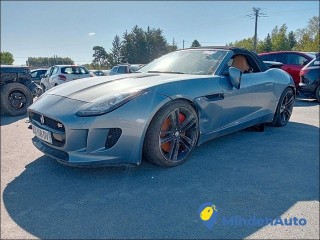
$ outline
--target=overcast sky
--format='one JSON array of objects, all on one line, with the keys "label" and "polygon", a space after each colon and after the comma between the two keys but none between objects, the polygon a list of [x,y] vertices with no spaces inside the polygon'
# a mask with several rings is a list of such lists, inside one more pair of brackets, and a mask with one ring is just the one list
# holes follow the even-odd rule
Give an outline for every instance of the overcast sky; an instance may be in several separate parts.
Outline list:
[{"label": "overcast sky", "polygon": [[47,57],[55,55],[72,58],[78,64],[91,63],[94,45],[102,46],[110,52],[112,40],[116,34],[121,37],[126,30],[130,31],[135,24],[146,30],[147,26],[161,29],[168,42],[175,40],[179,48],[183,47],[183,39],[186,47],[190,47],[193,40],[197,39],[201,45],[221,45],[254,36],[254,20],[247,16],[253,13],[252,7],[261,8],[261,13],[265,13],[267,17],[258,18],[258,38],[263,39],[276,25],[280,26],[285,23],[288,27],[288,31],[293,31],[307,26],[309,19],[319,15],[319,1],[205,1],[201,2],[197,1],[140,1],[95,1],[43,1],[1,1],[1,51],[10,51],[14,56],[15,64],[25,64],[28,57]]}]

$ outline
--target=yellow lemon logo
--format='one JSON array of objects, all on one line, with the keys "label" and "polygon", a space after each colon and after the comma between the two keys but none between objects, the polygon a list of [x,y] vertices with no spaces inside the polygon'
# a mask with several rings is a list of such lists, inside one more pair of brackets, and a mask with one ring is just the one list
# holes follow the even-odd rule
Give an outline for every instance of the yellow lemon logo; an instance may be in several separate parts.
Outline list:
[{"label": "yellow lemon logo", "polygon": [[204,221],[208,221],[211,217],[215,210],[216,211],[217,211],[215,207],[215,205],[212,205],[214,206],[204,208],[201,212],[200,214],[200,218]]}]

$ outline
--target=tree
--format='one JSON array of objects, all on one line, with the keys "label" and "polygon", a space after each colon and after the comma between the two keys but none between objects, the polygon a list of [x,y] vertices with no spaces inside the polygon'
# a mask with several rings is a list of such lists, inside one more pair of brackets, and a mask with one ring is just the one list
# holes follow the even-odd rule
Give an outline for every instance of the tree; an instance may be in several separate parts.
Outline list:
[{"label": "tree", "polygon": [[289,39],[288,41],[287,32],[287,28],[286,24],[283,24],[280,28],[280,30],[277,25],[272,31],[271,35],[271,39],[272,43],[273,51],[281,51],[290,50]]},{"label": "tree", "polygon": [[12,54],[9,52],[2,51],[0,54],[0,56],[1,64],[8,65],[12,65],[14,61],[13,54]]},{"label": "tree", "polygon": [[319,28],[320,24],[319,20],[319,16],[315,16],[308,21],[308,26],[305,28],[299,29],[297,30],[295,35],[297,36],[297,43],[295,47],[294,46],[294,50],[303,51],[319,52]]},{"label": "tree", "polygon": [[297,43],[294,32],[292,31],[290,31],[288,35],[288,38],[290,50],[292,50],[295,46]]},{"label": "tree", "polygon": [[272,40],[270,35],[269,33],[265,39],[264,38],[263,47],[263,52],[271,52],[272,50]]},{"label": "tree", "polygon": [[119,36],[117,35],[116,35],[113,40],[112,45],[111,53],[109,55],[109,61],[111,66],[113,66],[121,62],[122,57],[121,52],[121,41]]},{"label": "tree", "polygon": [[108,55],[106,51],[103,47],[99,46],[94,46],[93,48],[94,52],[95,53],[91,56],[94,57],[92,64],[97,65],[101,68],[110,65],[107,60],[108,59]]},{"label": "tree", "polygon": [[191,48],[196,47],[200,47],[201,46],[200,43],[196,40],[194,40],[191,45]]},{"label": "tree", "polygon": [[66,57],[62,58],[62,57],[55,56],[53,57],[28,57],[28,64],[30,67],[31,68],[46,68],[51,67],[51,66],[60,64],[61,65],[65,64],[68,65],[73,65],[74,63],[74,61],[70,58]]},{"label": "tree", "polygon": [[149,62],[169,52],[178,49],[174,41],[172,45],[170,45],[162,34],[162,29],[156,29],[148,27],[147,32],[135,25],[129,34],[127,31],[123,34],[123,40],[121,43],[121,53],[123,61],[131,63],[140,63],[144,64]]},{"label": "tree", "polygon": [[252,38],[248,38],[238,41],[233,42],[235,43],[231,43],[227,46],[233,46],[238,47],[245,48],[249,50],[253,51],[253,38],[251,37]]}]

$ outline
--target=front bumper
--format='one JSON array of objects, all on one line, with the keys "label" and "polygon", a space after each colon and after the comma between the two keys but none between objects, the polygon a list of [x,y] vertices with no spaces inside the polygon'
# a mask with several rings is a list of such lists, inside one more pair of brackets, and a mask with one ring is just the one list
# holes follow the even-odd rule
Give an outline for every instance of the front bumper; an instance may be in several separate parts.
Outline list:
[{"label": "front bumper", "polygon": [[[164,102],[170,101],[167,97],[157,94],[147,93],[136,98],[117,109],[107,114],[91,117],[79,117],[75,115],[78,109],[85,103],[83,102],[49,94],[41,98],[28,108],[31,123],[37,127],[52,133],[53,144],[51,144],[36,137],[32,140],[35,147],[47,155],[67,165],[112,165],[133,164],[137,165],[141,163],[143,142],[146,129],[152,117]],[[108,140],[111,129],[121,129],[120,137],[114,142],[111,138],[111,146]],[[35,115],[43,116],[44,124],[41,124],[40,118]],[[60,124],[58,128],[56,124]]]}]

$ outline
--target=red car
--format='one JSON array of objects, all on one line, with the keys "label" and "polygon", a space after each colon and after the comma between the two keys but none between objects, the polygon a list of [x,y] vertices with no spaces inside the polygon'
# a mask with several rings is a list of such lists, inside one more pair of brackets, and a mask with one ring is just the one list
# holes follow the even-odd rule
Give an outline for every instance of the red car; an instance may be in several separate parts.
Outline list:
[{"label": "red car", "polygon": [[283,63],[282,69],[287,72],[291,75],[297,88],[299,87],[300,78],[299,74],[301,69],[312,60],[316,57],[315,53],[304,52],[290,51],[281,51],[277,52],[269,52],[257,54],[262,58],[263,61],[274,61]]}]

